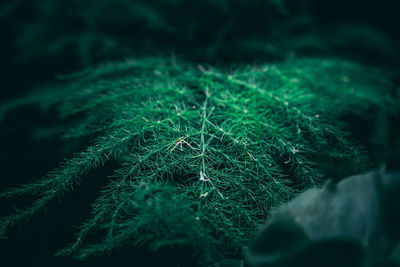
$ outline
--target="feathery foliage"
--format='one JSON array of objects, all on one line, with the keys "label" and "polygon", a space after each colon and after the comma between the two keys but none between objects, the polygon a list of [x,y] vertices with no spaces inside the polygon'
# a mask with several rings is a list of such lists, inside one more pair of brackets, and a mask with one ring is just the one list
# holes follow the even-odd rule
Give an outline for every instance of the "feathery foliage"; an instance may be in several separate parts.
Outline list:
[{"label": "feathery foliage", "polygon": [[[200,65],[196,66],[163,58],[148,59],[132,59],[103,65],[68,77],[69,82],[1,107],[0,116],[5,115],[9,110],[28,103],[34,103],[44,108],[57,105],[61,118],[78,114],[83,119],[67,131],[63,138],[90,138],[91,143],[42,179],[1,192],[0,198],[31,194],[37,196],[32,205],[0,220],[0,233],[4,234],[9,227],[27,219],[46,207],[47,203],[79,185],[89,171],[110,160],[120,164],[93,205],[91,217],[81,225],[74,241],[58,255],[74,255],[80,258],[101,254],[124,245],[159,247],[184,245],[193,249],[202,261],[209,264],[234,255],[264,221],[270,209],[288,200],[297,192],[326,178],[326,162],[337,167],[346,162],[359,171],[368,162],[362,149],[346,130],[346,125],[339,120],[348,113],[358,116],[374,108],[387,112],[395,107],[397,93],[380,70],[336,59],[295,59],[286,63],[239,67],[229,71]],[[94,235],[98,242],[88,244],[87,239]]]}]

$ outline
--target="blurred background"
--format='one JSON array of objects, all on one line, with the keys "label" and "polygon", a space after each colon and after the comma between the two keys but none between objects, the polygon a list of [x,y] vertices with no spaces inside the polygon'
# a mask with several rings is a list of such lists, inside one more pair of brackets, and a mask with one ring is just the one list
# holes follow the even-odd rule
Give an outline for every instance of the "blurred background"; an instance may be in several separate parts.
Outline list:
[{"label": "blurred background", "polygon": [[9,0],[0,5],[1,39],[1,79],[7,81],[7,86],[2,91],[2,98],[18,95],[24,90],[53,79],[56,75],[76,71],[103,61],[120,59],[129,56],[164,55],[173,55],[187,59],[212,63],[250,63],[254,61],[279,61],[291,56],[341,56],[383,66],[393,67],[398,66],[400,34],[398,12],[400,4],[397,0],[335,0],[320,1],[316,0],[212,0],[96,0]]},{"label": "blurred background", "polygon": [[[101,62],[113,61],[130,57],[162,56],[181,58],[191,62],[214,64],[220,66],[234,66],[264,62],[278,62],[297,57],[340,57],[385,69],[398,86],[400,82],[398,71],[400,66],[400,0],[232,0],[5,0],[0,3],[0,77],[2,84],[0,92],[0,105],[37,88],[56,81],[58,76],[90,68]],[[72,259],[56,258],[51,256],[67,242],[72,240],[74,230],[71,225],[78,226],[90,209],[90,204],[104,183],[104,173],[110,168],[106,167],[89,175],[97,178],[70,194],[59,204],[55,203],[49,208],[47,217],[36,216],[26,228],[15,228],[10,232],[8,241],[0,241],[0,258],[10,266],[108,266],[134,262],[136,257],[148,253],[143,251],[123,251],[109,259],[105,258],[79,263]],[[58,139],[57,116],[52,112],[42,114],[33,107],[27,107],[10,114],[0,125],[0,164],[2,172],[0,188],[33,180],[55,167],[59,161],[68,156],[82,145],[78,143],[65,144]],[[353,123],[355,136],[365,144],[375,167],[385,163],[395,169],[400,146],[399,133],[399,114],[388,117],[384,116],[372,123],[369,117]],[[172,255],[162,252],[158,253],[160,258],[180,257],[184,267],[187,260],[179,251]],[[9,203],[1,203],[0,216],[7,214],[15,208]]]}]

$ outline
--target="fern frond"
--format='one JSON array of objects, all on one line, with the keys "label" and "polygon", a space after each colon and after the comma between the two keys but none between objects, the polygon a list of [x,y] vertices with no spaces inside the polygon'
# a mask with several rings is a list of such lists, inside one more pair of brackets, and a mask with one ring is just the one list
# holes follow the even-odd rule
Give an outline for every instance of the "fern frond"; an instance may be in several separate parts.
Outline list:
[{"label": "fern frond", "polygon": [[[111,63],[72,77],[70,82],[46,93],[46,98],[35,97],[38,105],[50,106],[56,104],[62,116],[81,115],[81,122],[65,134],[66,138],[86,136],[95,138],[87,148],[39,181],[4,191],[0,197],[13,197],[24,194],[37,194],[37,200],[29,207],[1,220],[1,233],[20,221],[28,219],[53,199],[72,189],[83,180],[87,173],[107,160],[114,160],[119,166],[93,205],[91,217],[82,224],[75,241],[58,255],[75,255],[81,258],[101,254],[124,245],[145,246],[155,249],[165,246],[190,246],[208,264],[222,258],[234,255],[266,218],[271,208],[289,200],[296,193],[311,185],[317,185],[327,177],[322,162],[334,164],[351,163],[356,170],[362,169],[367,160],[360,145],[354,141],[340,118],[345,114],[359,114],[373,107],[388,111],[398,104],[392,96],[392,87],[380,71],[336,59],[299,59],[285,63],[243,67],[230,72],[218,69],[173,62],[162,58]],[[87,240],[94,232],[99,242],[88,244]]]}]

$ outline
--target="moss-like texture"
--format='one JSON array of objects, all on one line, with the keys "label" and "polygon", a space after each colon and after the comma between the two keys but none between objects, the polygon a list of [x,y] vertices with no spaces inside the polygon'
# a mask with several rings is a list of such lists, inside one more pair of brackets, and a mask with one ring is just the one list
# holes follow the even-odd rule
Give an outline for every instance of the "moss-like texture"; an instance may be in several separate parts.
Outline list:
[{"label": "moss-like texture", "polygon": [[[61,119],[74,115],[80,118],[73,127],[66,130],[64,138],[87,138],[91,141],[85,149],[40,180],[4,191],[0,197],[13,197],[25,194],[37,195],[36,201],[29,207],[0,220],[2,235],[8,227],[27,219],[46,206],[48,202],[59,197],[79,184],[89,171],[108,161],[115,161],[119,166],[93,205],[91,218],[82,224],[74,242],[58,254],[75,255],[81,258],[105,252],[124,245],[138,246],[147,245],[154,249],[166,246],[185,246],[191,248],[203,263],[210,264],[235,255],[266,218],[271,208],[290,199],[297,192],[311,185],[317,185],[327,177],[328,165],[338,167],[352,165],[354,171],[362,169],[368,161],[360,146],[346,130],[346,124],[340,120],[344,115],[363,116],[372,109],[387,114],[396,109],[396,91],[381,71],[349,62],[332,59],[298,59],[280,64],[271,64],[243,67],[228,71],[201,65],[195,66],[172,59],[154,58],[145,60],[131,59],[121,62],[105,64],[69,77],[70,81],[2,107],[0,115],[4,115],[11,109],[31,102],[44,108],[57,105]],[[93,232],[98,242],[87,244],[86,238],[93,240]]]}]

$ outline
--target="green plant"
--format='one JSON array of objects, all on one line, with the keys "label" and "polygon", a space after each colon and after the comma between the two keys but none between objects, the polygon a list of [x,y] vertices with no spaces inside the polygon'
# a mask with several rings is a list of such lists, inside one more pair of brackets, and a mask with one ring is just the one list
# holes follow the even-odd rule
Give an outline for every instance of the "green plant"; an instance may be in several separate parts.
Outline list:
[{"label": "green plant", "polygon": [[[61,118],[79,116],[76,126],[66,131],[64,138],[88,138],[92,140],[87,147],[40,180],[4,191],[0,197],[7,198],[27,194],[37,195],[36,201],[30,206],[2,219],[0,223],[0,233],[4,234],[8,227],[30,218],[50,201],[61,196],[79,184],[89,171],[110,160],[120,164],[93,206],[91,218],[82,224],[75,241],[62,251],[58,255],[75,255],[81,258],[102,253],[124,245],[147,245],[154,249],[166,246],[189,246],[197,253],[202,261],[209,264],[233,256],[263,222],[271,208],[289,200],[294,194],[311,185],[317,185],[326,178],[327,164],[340,168],[344,163],[359,171],[368,162],[361,148],[346,130],[346,124],[339,120],[345,113],[360,116],[374,108],[387,112],[395,106],[395,91],[381,70],[336,59],[295,59],[286,63],[238,67],[230,71],[178,62],[174,59],[155,58],[151,59],[132,59],[103,65],[68,77],[71,81],[1,107],[0,117],[18,106],[33,103],[45,109],[57,104]],[[95,232],[98,243],[88,244],[85,240]]]}]

